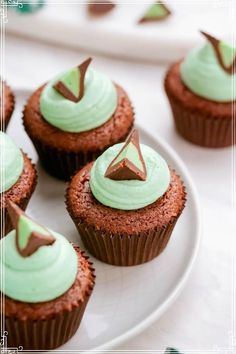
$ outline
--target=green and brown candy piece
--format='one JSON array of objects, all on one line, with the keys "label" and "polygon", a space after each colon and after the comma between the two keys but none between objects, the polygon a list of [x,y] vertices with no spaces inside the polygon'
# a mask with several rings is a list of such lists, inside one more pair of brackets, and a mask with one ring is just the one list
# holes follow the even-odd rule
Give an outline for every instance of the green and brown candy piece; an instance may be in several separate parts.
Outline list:
[{"label": "green and brown candy piece", "polygon": [[99,16],[104,15],[111,11],[116,5],[111,1],[107,0],[103,1],[97,1],[89,2],[88,5],[88,11],[91,15],[95,16]]},{"label": "green and brown candy piece", "polygon": [[144,15],[139,21],[139,23],[153,22],[157,22],[165,19],[172,13],[164,3],[160,1],[156,1],[153,5],[151,5]]},{"label": "green and brown candy piece", "polygon": [[59,93],[65,98],[76,103],[80,101],[82,98],[84,94],[84,87],[85,75],[89,65],[93,59],[89,58],[88,59],[78,66],[72,69],[68,72],[53,86],[55,90]]},{"label": "green and brown candy piece", "polygon": [[131,133],[124,145],[118,154],[113,160],[108,167],[105,174],[105,177],[115,180],[140,180],[145,181],[147,175],[145,163],[141,151],[139,141],[139,133],[135,128]]},{"label": "green and brown candy piece", "polygon": [[211,44],[215,52],[218,61],[223,70],[229,74],[233,75],[236,71],[236,48],[235,48],[231,46],[227,43],[216,38],[205,32],[201,31],[200,31],[207,39]]},{"label": "green and brown candy piece", "polygon": [[52,245],[55,241],[54,236],[45,228],[32,220],[13,202],[9,201],[7,204],[7,209],[11,219],[11,221],[16,232],[16,247],[19,253],[22,257],[26,257],[31,256],[35,252],[42,246],[47,246]]}]

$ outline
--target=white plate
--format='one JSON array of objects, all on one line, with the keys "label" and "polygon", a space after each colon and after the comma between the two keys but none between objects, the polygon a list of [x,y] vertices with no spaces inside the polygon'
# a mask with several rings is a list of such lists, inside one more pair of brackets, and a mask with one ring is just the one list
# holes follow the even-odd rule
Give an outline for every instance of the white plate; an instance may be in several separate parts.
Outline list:
[{"label": "white plate", "polygon": [[[176,154],[166,143],[140,127],[141,137],[142,142],[147,144],[156,149],[181,176],[187,189],[188,197],[186,206],[175,228],[170,241],[165,251],[156,259],[143,265],[131,267],[118,267],[105,264],[95,259],[92,260],[96,269],[96,285],[82,321],[80,328],[73,338],[59,349],[63,350],[108,349],[113,348],[139,333],[160,317],[174,301],[183,288],[190,273],[198,251],[200,240],[200,211],[198,199],[195,187],[184,164]],[[35,219],[66,236],[71,240],[76,241],[83,248],[74,225],[65,209],[64,198],[66,184],[51,177],[37,164],[39,176],[38,184],[29,206],[28,211]],[[23,105],[29,92],[19,90],[16,94],[17,100],[17,108],[8,130],[9,135],[15,138],[16,143],[37,162],[37,156],[31,142],[23,130],[20,117]]]},{"label": "white plate", "polygon": [[125,57],[150,61],[172,61],[178,59],[203,40],[198,30],[203,30],[221,38],[230,40],[232,36],[233,20],[232,12],[233,8],[233,2],[226,1],[198,0],[167,0],[166,2],[173,13],[168,19],[157,23],[151,23],[140,25],[136,23],[153,1],[136,0],[132,1],[122,0],[116,1],[117,7],[110,13],[100,18],[91,18],[87,13],[87,1],[77,0],[47,0],[47,6],[43,7],[39,12],[32,15],[17,14],[9,10],[9,20],[6,28],[13,33],[21,34],[38,39],[84,49],[88,52],[98,52],[120,57]]}]

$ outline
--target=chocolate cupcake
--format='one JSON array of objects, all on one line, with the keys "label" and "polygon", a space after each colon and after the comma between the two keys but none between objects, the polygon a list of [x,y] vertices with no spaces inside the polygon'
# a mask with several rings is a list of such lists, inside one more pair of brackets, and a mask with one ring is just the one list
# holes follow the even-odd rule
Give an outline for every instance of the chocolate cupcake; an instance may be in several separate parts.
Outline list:
[{"label": "chocolate cupcake", "polygon": [[0,95],[0,107],[3,103],[3,114],[1,117],[1,122],[0,129],[1,131],[5,131],[7,127],[13,112],[15,104],[14,95],[12,91],[8,85],[5,82],[1,81],[2,92],[3,94],[3,100]]},{"label": "chocolate cupcake", "polygon": [[4,305],[5,329],[8,333],[8,347],[15,347],[22,346],[24,350],[47,350],[56,348],[69,340],[75,333],[79,326],[88,301],[94,286],[94,271],[88,259],[78,247],[69,243],[65,237],[40,225],[32,220],[17,207],[14,203],[10,202],[7,207],[15,228],[1,242],[5,255],[1,260],[2,266],[1,270],[4,277],[4,286],[1,290],[5,297]]},{"label": "chocolate cupcake", "polygon": [[0,187],[1,201],[0,199],[1,217],[1,223],[2,227],[1,232],[1,236],[3,236],[10,231],[13,227],[6,207],[7,201],[12,201],[25,210],[35,188],[37,180],[37,174],[34,166],[28,156],[19,149],[8,135],[0,131],[0,146],[2,161],[0,165],[0,176],[1,180]]},{"label": "chocolate cupcake", "polygon": [[25,108],[23,120],[26,131],[30,137],[39,155],[42,164],[51,175],[66,180],[87,163],[94,160],[106,149],[110,146],[125,139],[129,133],[133,125],[134,119],[134,115],[131,103],[125,91],[119,86],[113,83],[107,76],[88,67],[92,59],[88,59],[78,67],[71,70],[56,77],[45,86],[41,87],[30,97]]},{"label": "chocolate cupcake", "polygon": [[184,59],[172,65],[166,74],[165,83],[165,90],[169,99],[177,131],[186,139],[195,144],[212,148],[229,146],[236,142],[233,129],[233,103],[236,99],[236,92],[233,88],[233,83],[236,78],[236,49],[224,42],[216,39],[206,33],[202,32],[206,39],[206,43],[199,48],[195,49]]},{"label": "chocolate cupcake", "polygon": [[125,144],[117,144],[109,148],[93,163],[88,164],[73,177],[67,191],[67,209],[76,226],[85,246],[92,255],[104,262],[115,265],[126,266],[136,265],[149,261],[160,254],[166,246],[176,223],[185,205],[185,189],[181,180],[174,170],[170,169],[163,158],[151,148],[145,145],[139,146],[138,132],[134,130]]}]

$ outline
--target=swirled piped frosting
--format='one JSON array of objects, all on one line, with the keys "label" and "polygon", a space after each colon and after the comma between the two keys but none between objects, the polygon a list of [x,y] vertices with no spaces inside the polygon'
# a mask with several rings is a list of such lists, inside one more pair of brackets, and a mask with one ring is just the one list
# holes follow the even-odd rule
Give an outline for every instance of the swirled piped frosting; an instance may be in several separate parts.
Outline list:
[{"label": "swirled piped frosting", "polygon": [[[15,300],[32,303],[48,301],[55,299],[67,291],[75,281],[78,269],[78,264],[76,252],[66,238],[56,232],[50,231],[55,239],[54,243],[48,246],[46,245],[42,246],[29,256],[23,257],[18,251],[16,244],[16,231],[14,230],[0,241],[5,256],[1,260],[2,265],[1,270],[4,280],[1,290],[7,296]],[[27,221],[22,223],[22,234],[27,233],[30,226]]]},{"label": "swirled piped frosting", "polygon": [[66,98],[57,91],[53,86],[63,77],[70,74],[70,72],[66,72],[59,75],[48,83],[42,92],[40,99],[40,110],[43,117],[47,122],[63,131],[77,133],[90,130],[100,126],[111,118],[117,107],[117,103],[118,99],[117,95],[117,91],[111,80],[105,75],[90,68],[86,72],[84,86],[84,92],[83,96],[78,102],[74,102]]},{"label": "swirled piped frosting", "polygon": [[15,144],[11,138],[6,134],[0,131],[0,150],[1,154],[0,175],[0,193],[4,192],[10,189],[17,181],[22,173],[24,166],[24,162],[23,155],[19,148]]},{"label": "swirled piped frosting", "polygon": [[[218,102],[229,102],[236,99],[236,91],[232,89],[236,74],[231,74],[225,70],[220,63],[217,53],[211,42],[207,41],[204,45],[199,48],[196,48],[189,53],[181,64],[180,72],[183,83],[194,93],[202,97]],[[222,60],[224,60],[226,65],[230,65],[230,62],[234,59],[235,53],[235,48],[224,42],[219,42],[219,50],[222,54]]]},{"label": "swirled piped frosting", "polygon": [[158,200],[167,190],[170,183],[170,172],[166,161],[156,152],[148,146],[141,144],[140,147],[146,167],[146,180],[140,180],[135,179],[127,180],[115,180],[104,176],[108,167],[125,144],[121,143],[108,148],[95,162],[91,170],[90,177],[90,188],[95,198],[101,203],[112,208],[124,210],[134,210],[142,208]]}]

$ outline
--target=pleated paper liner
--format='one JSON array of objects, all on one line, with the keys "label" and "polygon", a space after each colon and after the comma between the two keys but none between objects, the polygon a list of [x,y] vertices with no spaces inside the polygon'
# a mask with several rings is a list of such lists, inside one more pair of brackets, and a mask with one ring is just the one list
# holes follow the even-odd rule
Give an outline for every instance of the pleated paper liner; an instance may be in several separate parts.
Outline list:
[{"label": "pleated paper liner", "polygon": [[104,151],[86,152],[76,152],[78,153],[62,151],[41,143],[41,142],[32,139],[33,143],[37,151],[42,165],[47,172],[51,175],[59,179],[67,181],[77,170],[81,168],[88,163],[96,159]]},{"label": "pleated paper liner", "polygon": [[173,115],[176,128],[180,135],[187,140],[193,143],[204,147],[215,148],[225,147],[229,146],[233,144],[233,115],[228,117],[222,116],[217,117],[217,111],[215,116],[208,115],[203,111],[199,111],[187,108],[182,105],[179,101],[174,98],[172,94],[168,89],[168,85],[165,85],[165,89],[167,93],[171,107]]},{"label": "pleated paper liner", "polygon": [[92,286],[88,290],[87,295],[83,302],[80,301],[75,307],[74,303],[72,310],[66,310],[47,319],[43,320],[21,320],[10,317],[5,317],[5,329],[8,333],[8,347],[17,347],[22,346],[24,350],[49,350],[57,348],[67,342],[75,333],[78,329],[80,324],[86,307],[94,286],[94,278],[95,280],[94,269],[89,261],[89,266],[92,276],[93,282]]},{"label": "pleated paper liner", "polygon": [[75,333],[79,327],[82,317],[88,301],[86,298],[86,301],[79,307],[70,312],[65,312],[50,319],[35,321],[28,320],[24,321],[15,320],[12,318],[5,318],[5,327],[8,334],[8,347],[17,347],[22,346],[24,350],[49,350],[57,348],[67,342]]},{"label": "pleated paper liner", "polygon": [[168,243],[172,232],[177,221],[178,217],[177,217],[164,227],[151,230],[148,232],[141,232],[130,236],[106,233],[95,229],[95,228],[84,223],[77,224],[77,229],[86,248],[92,255],[103,262],[118,266],[132,266],[141,264],[150,261],[156,257],[164,250]]},{"label": "pleated paper liner", "polygon": [[[68,181],[75,173],[75,172],[83,167],[87,164],[97,159],[109,146],[107,146],[101,150],[92,151],[68,152],[60,150],[44,144],[39,141],[34,139],[34,137],[31,137],[33,143],[37,151],[42,165],[49,174],[53,176],[62,180]],[[117,143],[123,142],[129,134],[132,129],[132,125],[130,129],[125,136],[120,139]]]}]

